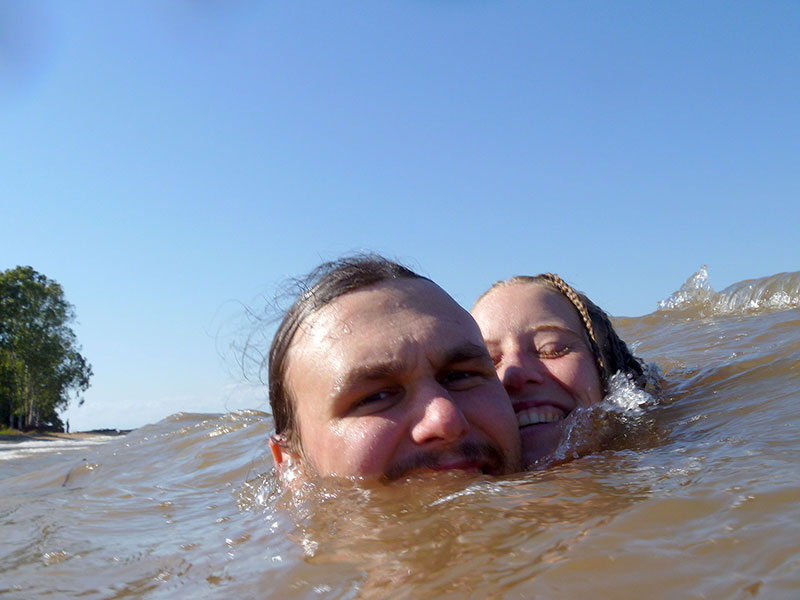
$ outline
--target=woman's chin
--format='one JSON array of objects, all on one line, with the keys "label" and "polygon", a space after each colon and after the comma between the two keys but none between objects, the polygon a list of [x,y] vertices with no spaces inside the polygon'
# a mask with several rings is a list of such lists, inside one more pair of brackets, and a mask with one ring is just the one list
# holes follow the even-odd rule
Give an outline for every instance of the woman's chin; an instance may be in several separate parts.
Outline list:
[{"label": "woman's chin", "polygon": [[564,420],[553,422],[525,426],[520,429],[520,434],[522,445],[522,453],[523,463],[527,469],[538,466],[536,464],[544,458],[553,453],[558,446],[562,436]]}]

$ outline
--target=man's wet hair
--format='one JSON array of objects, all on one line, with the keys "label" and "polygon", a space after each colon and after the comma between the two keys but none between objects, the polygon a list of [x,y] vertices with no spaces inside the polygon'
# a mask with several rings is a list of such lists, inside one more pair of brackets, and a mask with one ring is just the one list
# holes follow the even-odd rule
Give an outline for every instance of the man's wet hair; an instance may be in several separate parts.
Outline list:
[{"label": "man's wet hair", "polygon": [[544,273],[534,276],[516,276],[506,280],[498,281],[479,297],[475,305],[482,299],[495,289],[516,284],[539,284],[554,290],[565,296],[576,309],[584,325],[605,392],[607,392],[611,376],[620,371],[627,375],[637,385],[644,386],[646,378],[643,361],[634,355],[616,332],[607,313],[597,306],[584,294],[576,290],[557,275],[552,273]]},{"label": "man's wet hair", "polygon": [[379,255],[370,253],[346,257],[321,264],[305,277],[297,281],[298,292],[296,298],[285,314],[273,338],[270,348],[268,362],[269,399],[274,421],[276,442],[286,444],[294,450],[300,450],[302,445],[296,423],[295,400],[286,381],[288,354],[298,330],[306,320],[318,311],[344,295],[382,283],[402,279],[420,279],[429,280],[403,265]]}]

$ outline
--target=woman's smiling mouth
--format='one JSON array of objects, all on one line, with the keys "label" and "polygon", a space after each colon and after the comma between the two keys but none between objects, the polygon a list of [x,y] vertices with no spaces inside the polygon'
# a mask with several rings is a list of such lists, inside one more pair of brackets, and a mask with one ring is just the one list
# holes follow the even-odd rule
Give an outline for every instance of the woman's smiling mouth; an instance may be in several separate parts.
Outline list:
[{"label": "woman's smiling mouth", "polygon": [[516,412],[517,421],[520,428],[532,425],[547,423],[551,423],[562,420],[569,414],[557,407],[552,405],[542,405],[540,406],[526,408]]}]

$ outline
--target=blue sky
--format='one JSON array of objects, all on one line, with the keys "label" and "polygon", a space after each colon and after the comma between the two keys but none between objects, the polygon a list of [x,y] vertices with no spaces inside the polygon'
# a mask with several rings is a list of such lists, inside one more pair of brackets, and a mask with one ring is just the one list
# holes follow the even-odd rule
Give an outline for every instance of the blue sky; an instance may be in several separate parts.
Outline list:
[{"label": "blue sky", "polygon": [[800,6],[795,2],[554,2],[404,1],[273,2],[235,1],[11,2],[0,1],[0,270],[28,264],[62,284],[79,317],[75,330],[96,373],[84,404],[67,412],[73,429],[138,427],[178,411],[215,412],[245,408],[267,409],[264,388],[243,383],[231,345],[244,337],[243,304],[260,308],[283,281],[343,253],[371,249],[405,261],[438,282],[466,307],[494,280],[521,273],[558,272],[615,316],[646,315],[705,263],[716,290],[743,279],[798,270],[800,204]]}]

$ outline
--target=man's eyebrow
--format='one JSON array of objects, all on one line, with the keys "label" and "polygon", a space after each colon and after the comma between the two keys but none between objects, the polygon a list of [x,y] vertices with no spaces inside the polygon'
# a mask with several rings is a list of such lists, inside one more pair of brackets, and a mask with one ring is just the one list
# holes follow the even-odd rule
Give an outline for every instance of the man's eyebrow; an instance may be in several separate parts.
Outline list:
[{"label": "man's eyebrow", "polygon": [[[390,379],[398,376],[403,372],[405,367],[402,361],[391,361],[359,365],[346,373],[335,381],[334,390],[334,395],[338,395],[349,388],[365,383],[385,379]],[[443,355],[440,364],[445,366],[477,359],[491,360],[489,354],[485,346],[472,343],[466,343],[455,348],[450,349]]]},{"label": "man's eyebrow", "polygon": [[388,379],[396,376],[403,370],[401,363],[394,361],[384,362],[360,365],[350,370],[335,381],[334,391],[334,395],[338,395],[342,391],[359,384],[377,380]]},{"label": "man's eyebrow", "polygon": [[476,359],[490,359],[488,351],[485,345],[481,345],[472,343],[466,343],[448,351],[445,355],[442,364],[446,365],[458,363]]}]

